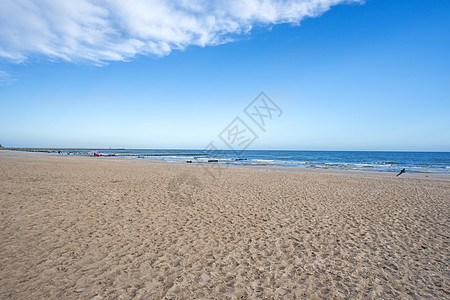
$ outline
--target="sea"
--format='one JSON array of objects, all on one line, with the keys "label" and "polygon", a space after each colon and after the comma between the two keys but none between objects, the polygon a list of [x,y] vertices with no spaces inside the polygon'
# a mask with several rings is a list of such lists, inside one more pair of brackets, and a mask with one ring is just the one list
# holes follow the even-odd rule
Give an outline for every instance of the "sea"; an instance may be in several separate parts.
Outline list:
[{"label": "sea", "polygon": [[239,153],[229,150],[214,152],[202,150],[162,149],[145,149],[83,150],[73,150],[69,149],[61,150],[48,149],[43,151],[65,155],[88,155],[111,156],[135,159],[156,160],[171,162],[189,162],[195,164],[205,164],[212,163],[228,165],[269,166],[296,168],[325,169],[371,171],[392,172],[398,172],[404,168],[409,173],[443,173],[450,174],[450,152],[397,152],[375,151],[298,151],[276,150],[246,150]]}]

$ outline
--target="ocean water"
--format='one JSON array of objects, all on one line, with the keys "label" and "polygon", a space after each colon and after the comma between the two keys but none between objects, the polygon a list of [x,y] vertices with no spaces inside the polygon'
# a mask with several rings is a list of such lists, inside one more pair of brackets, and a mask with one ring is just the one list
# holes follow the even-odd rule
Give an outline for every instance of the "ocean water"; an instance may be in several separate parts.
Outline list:
[{"label": "ocean water", "polygon": [[[146,149],[125,149],[121,150],[64,150],[59,154],[72,155],[92,155],[96,151],[102,156],[113,156],[140,159],[162,160],[169,162],[190,162],[199,164],[214,163],[236,165],[292,167],[303,168],[352,170],[394,172],[398,172],[404,168],[411,173],[450,173],[450,152],[396,152],[374,151],[286,151],[264,150],[246,150],[238,155],[230,150],[225,150],[218,153],[212,153],[202,150]],[[45,152],[59,152],[55,150],[49,150]],[[208,162],[212,160],[217,160],[217,162]]]}]

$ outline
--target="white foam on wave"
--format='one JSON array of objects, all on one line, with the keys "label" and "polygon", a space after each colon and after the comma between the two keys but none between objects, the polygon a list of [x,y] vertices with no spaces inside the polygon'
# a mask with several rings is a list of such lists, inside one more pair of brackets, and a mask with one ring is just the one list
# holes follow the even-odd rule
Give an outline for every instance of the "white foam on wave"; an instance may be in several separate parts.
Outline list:
[{"label": "white foam on wave", "polygon": [[275,162],[275,160],[271,160],[259,159],[253,159],[250,161],[265,162]]}]

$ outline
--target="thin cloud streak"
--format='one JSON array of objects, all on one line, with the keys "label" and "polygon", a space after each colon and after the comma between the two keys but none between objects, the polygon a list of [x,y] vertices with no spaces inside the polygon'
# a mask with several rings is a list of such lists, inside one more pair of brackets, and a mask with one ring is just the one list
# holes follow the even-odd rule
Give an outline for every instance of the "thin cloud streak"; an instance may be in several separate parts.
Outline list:
[{"label": "thin cloud streak", "polygon": [[6,86],[11,84],[15,82],[17,80],[11,76],[8,72],[1,70],[0,71],[0,86]]},{"label": "thin cloud streak", "polygon": [[48,0],[3,0],[0,12],[0,58],[9,62],[20,63],[34,57],[43,57],[51,60],[78,61],[92,61],[98,64],[102,64],[108,61],[126,61],[138,54],[164,56],[175,50],[182,50],[190,46],[211,46],[230,42],[242,35],[249,34],[254,26],[269,26],[285,23],[297,25],[306,18],[319,16],[335,5],[350,3],[362,3],[364,0],[303,0],[291,1],[269,0],[229,0],[201,1],[173,0],[169,1],[153,0],[142,1],[138,0],[86,0],[70,1]]}]

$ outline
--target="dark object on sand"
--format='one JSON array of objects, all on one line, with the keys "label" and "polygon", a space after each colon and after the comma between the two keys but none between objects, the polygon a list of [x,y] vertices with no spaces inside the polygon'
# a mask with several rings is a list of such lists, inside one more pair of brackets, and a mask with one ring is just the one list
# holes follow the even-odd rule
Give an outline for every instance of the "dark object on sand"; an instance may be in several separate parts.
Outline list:
[{"label": "dark object on sand", "polygon": [[218,162],[218,160],[217,160],[211,159],[213,160],[208,160],[208,162]]},{"label": "dark object on sand", "polygon": [[186,161],[186,163],[193,163],[191,162],[193,161],[190,160]]},{"label": "dark object on sand", "polygon": [[402,174],[406,172],[405,168],[404,167],[400,172],[400,173],[396,175],[397,177]]}]

